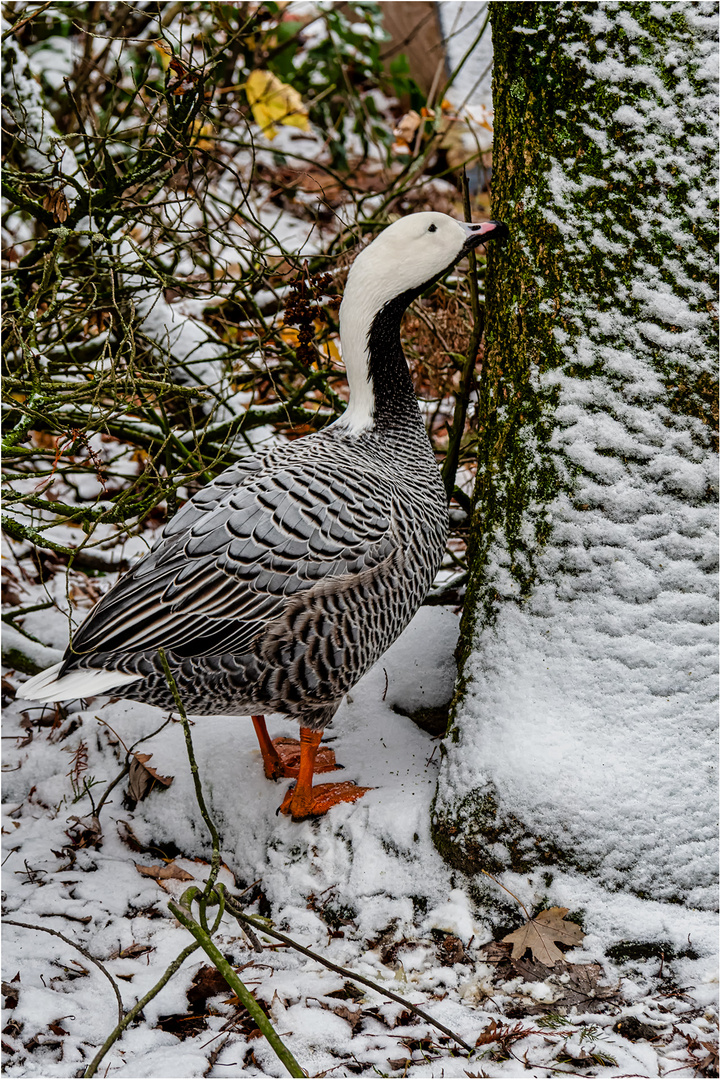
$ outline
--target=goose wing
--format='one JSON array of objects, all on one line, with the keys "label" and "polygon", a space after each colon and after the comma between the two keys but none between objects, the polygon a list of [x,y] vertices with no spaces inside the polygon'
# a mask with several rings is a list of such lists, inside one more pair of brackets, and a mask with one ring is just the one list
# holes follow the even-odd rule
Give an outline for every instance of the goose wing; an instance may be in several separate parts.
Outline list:
[{"label": "goose wing", "polygon": [[66,661],[93,653],[142,652],[162,648],[189,657],[241,651],[300,594],[323,582],[326,590],[336,578],[344,589],[396,554],[400,545],[392,525],[393,491],[377,477],[344,475],[327,467],[301,463],[243,478],[240,485],[229,486],[222,478],[199,493],[171,520],[154,549],[109,591],[76,633]]}]

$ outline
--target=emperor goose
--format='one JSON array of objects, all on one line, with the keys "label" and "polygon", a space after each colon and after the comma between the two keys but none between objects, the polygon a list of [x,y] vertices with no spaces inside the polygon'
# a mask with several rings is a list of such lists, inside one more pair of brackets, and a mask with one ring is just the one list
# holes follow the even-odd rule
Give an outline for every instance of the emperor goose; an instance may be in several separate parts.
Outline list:
[{"label": "emperor goose", "polygon": [[337,768],[331,751],[318,746],[343,697],[407,626],[432,584],[444,552],[448,520],[445,491],[416,400],[400,338],[401,318],[407,306],[469,251],[506,228],[498,223],[464,224],[442,213],[420,212],[395,221],[358,255],[350,271],[340,312],[341,347],[350,389],[349,406],[340,418],[322,430],[241,460],[196,494],[166,526],[150,552],[108,591],[76,632],[62,662],[30,679],[21,692],[25,699],[57,701],[110,692],[168,709],[175,706],[156,651],[164,649],[186,710],[192,714],[284,713],[300,721],[300,740],[270,740],[262,714],[253,716],[267,777],[297,776],[280,809],[296,819],[322,814],[338,802],[352,802],[369,790],[348,782],[313,786],[313,773]]}]

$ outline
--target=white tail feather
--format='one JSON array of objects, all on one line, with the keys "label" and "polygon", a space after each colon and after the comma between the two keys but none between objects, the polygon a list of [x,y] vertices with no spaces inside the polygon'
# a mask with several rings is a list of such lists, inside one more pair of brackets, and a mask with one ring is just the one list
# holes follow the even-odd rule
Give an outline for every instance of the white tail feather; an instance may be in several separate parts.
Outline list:
[{"label": "white tail feather", "polygon": [[65,675],[57,678],[63,663],[58,663],[29,679],[19,691],[19,696],[25,700],[50,701],[59,701],[98,695],[142,678],[144,676],[100,669],[86,669],[70,671]]}]

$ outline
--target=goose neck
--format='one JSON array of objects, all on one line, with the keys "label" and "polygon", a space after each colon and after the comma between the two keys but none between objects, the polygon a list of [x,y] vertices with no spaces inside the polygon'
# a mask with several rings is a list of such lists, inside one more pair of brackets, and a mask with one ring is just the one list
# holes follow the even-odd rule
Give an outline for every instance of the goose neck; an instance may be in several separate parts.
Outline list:
[{"label": "goose neck", "polygon": [[374,289],[347,288],[340,311],[341,350],[347,372],[350,394],[348,407],[339,422],[351,432],[408,425],[409,417],[420,418],[417,402],[401,341],[401,321],[405,310],[418,293],[410,290],[388,300],[374,294]]}]

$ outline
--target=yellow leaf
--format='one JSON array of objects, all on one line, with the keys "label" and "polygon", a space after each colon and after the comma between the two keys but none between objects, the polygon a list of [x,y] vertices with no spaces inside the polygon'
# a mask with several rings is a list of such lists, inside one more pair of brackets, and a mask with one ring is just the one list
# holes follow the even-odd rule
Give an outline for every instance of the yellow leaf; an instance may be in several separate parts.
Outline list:
[{"label": "yellow leaf", "polygon": [[294,126],[305,131],[310,130],[307,111],[298,92],[290,86],[281,82],[274,74],[268,71],[254,70],[249,76],[245,84],[246,95],[255,120],[265,135],[272,140],[277,134],[276,123]]},{"label": "yellow leaf", "polygon": [[152,42],[158,54],[158,59],[163,72],[167,71],[173,56],[172,50],[169,47],[162,39]]},{"label": "yellow leaf", "polygon": [[340,352],[334,340],[329,338],[327,341],[319,344],[319,350],[326,358],[332,362],[340,363]]},{"label": "yellow leaf", "polygon": [[283,325],[280,330],[279,333],[280,338],[286,343],[295,346],[299,344],[298,332],[294,327]]},{"label": "yellow leaf", "polygon": [[201,150],[210,151],[216,149],[215,131],[214,126],[210,123],[197,119],[193,123],[191,129],[191,133],[195,140],[195,146]]}]

